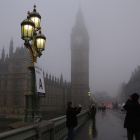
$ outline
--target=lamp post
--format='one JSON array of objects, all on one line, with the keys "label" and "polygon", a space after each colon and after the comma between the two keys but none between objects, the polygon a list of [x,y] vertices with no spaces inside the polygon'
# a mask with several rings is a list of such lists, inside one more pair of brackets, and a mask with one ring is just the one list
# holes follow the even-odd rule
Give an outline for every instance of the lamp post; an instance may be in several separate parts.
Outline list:
[{"label": "lamp post", "polygon": [[102,98],[101,100],[101,107],[102,105]]},{"label": "lamp post", "polygon": [[89,102],[89,110],[90,108],[90,91],[88,92]]},{"label": "lamp post", "polygon": [[37,62],[37,57],[39,57],[42,55],[42,51],[45,49],[45,45],[46,37],[41,33],[41,29],[40,25],[41,17],[39,13],[37,12],[36,11],[36,5],[34,5],[34,8],[32,13],[28,12],[28,14],[27,19],[23,20],[21,23],[21,38],[26,41],[25,42],[24,45],[25,45],[27,49],[29,49],[31,59],[31,63],[28,64],[28,69],[30,70],[31,74],[31,81],[30,90],[25,92],[24,94],[25,96],[25,108],[24,112],[23,121],[28,122],[32,121],[36,118],[37,118],[41,121],[42,119],[40,105],[40,97],[38,97],[38,95],[35,89],[36,88],[35,83],[35,73],[34,62]]}]

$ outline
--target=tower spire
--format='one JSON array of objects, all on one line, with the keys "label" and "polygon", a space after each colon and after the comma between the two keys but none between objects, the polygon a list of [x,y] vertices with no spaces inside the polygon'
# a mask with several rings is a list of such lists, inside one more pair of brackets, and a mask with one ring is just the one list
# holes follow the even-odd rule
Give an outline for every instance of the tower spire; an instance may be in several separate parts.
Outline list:
[{"label": "tower spire", "polygon": [[13,55],[13,38],[11,36],[11,39],[9,49],[9,57],[10,59]]},{"label": "tower spire", "polygon": [[1,57],[3,62],[4,62],[5,56],[5,50],[3,45],[3,47]]},{"label": "tower spire", "polygon": [[61,71],[60,82],[61,83],[63,83],[63,76]]},{"label": "tower spire", "polygon": [[10,45],[13,45],[13,37],[11,37]]},{"label": "tower spire", "polygon": [[76,21],[74,27],[79,28],[85,28],[84,18],[81,7],[81,4],[79,4],[79,8],[76,16]]},{"label": "tower spire", "polygon": [[79,9],[81,9],[81,0],[79,0]]}]

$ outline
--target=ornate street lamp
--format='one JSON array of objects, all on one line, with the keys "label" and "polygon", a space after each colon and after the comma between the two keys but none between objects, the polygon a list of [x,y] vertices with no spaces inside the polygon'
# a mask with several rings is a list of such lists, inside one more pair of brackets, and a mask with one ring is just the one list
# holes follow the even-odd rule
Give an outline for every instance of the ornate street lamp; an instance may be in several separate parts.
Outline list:
[{"label": "ornate street lamp", "polygon": [[40,25],[41,17],[39,13],[37,12],[36,11],[36,5],[34,5],[34,9],[32,13],[31,11],[30,18],[35,24],[35,29],[38,30],[40,29]]},{"label": "ornate street lamp", "polygon": [[36,42],[37,48],[40,53],[44,50],[45,50],[45,45],[46,37],[42,34],[41,33],[41,27],[39,32],[40,33],[36,35]]},{"label": "ornate street lamp", "polygon": [[33,34],[35,26],[34,22],[30,19],[30,13],[29,11],[28,11],[27,15],[28,13],[27,19],[24,20],[21,24],[21,38],[26,41],[28,42],[29,41],[33,39]]},{"label": "ornate street lamp", "polygon": [[[25,96],[25,107],[23,120],[26,122],[28,122],[32,121],[36,118],[40,119],[40,120],[42,119],[40,105],[40,97],[38,97],[38,96],[35,89],[35,73],[34,62],[38,61],[37,60],[37,57],[39,57],[42,55],[42,51],[45,50],[45,45],[46,37],[42,34],[41,33],[41,29],[40,25],[41,17],[39,13],[37,12],[36,11],[36,7],[34,4],[34,9],[32,13],[28,12],[27,20],[26,18],[21,24],[21,38],[26,41],[25,42],[24,44],[29,50],[31,59],[31,63],[29,65],[28,63],[28,68],[31,72],[31,83],[30,92],[26,91]],[[39,33],[36,32],[40,31],[39,32]],[[31,40],[31,44],[30,42]]]},{"label": "ornate street lamp", "polygon": [[89,110],[90,108],[90,91],[88,92],[89,102]]},{"label": "ornate street lamp", "polygon": [[88,96],[90,97],[90,92],[88,92]]},{"label": "ornate street lamp", "polygon": [[101,100],[101,107],[102,105],[102,98]]}]

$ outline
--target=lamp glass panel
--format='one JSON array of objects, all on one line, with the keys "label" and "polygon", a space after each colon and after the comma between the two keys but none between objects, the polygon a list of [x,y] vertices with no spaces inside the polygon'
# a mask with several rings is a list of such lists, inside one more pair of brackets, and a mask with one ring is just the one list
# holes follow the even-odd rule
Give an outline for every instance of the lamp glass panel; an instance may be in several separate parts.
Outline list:
[{"label": "lamp glass panel", "polygon": [[24,26],[22,26],[21,31],[21,35],[23,38],[24,32]]},{"label": "lamp glass panel", "polygon": [[45,47],[45,40],[41,38],[39,38],[36,40],[37,44],[37,48],[40,49],[44,49]]},{"label": "lamp glass panel", "polygon": [[35,24],[35,28],[39,28],[40,26],[40,18],[36,17],[31,17],[31,19]]},{"label": "lamp glass panel", "polygon": [[30,25],[23,25],[22,28],[22,37],[26,39],[29,39],[33,37],[33,35],[34,27]]}]

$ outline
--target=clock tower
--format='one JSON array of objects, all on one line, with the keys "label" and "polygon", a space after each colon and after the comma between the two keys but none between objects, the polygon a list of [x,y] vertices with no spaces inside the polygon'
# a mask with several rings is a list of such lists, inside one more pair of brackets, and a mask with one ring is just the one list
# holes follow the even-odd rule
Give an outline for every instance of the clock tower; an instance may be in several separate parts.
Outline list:
[{"label": "clock tower", "polygon": [[80,7],[76,17],[76,21],[74,27],[72,28],[71,39],[71,87],[72,85],[71,94],[72,94],[71,99],[74,103],[75,104],[81,104],[85,110],[88,106],[89,102],[88,96],[89,86],[89,37],[88,32],[84,23],[84,18]]}]

